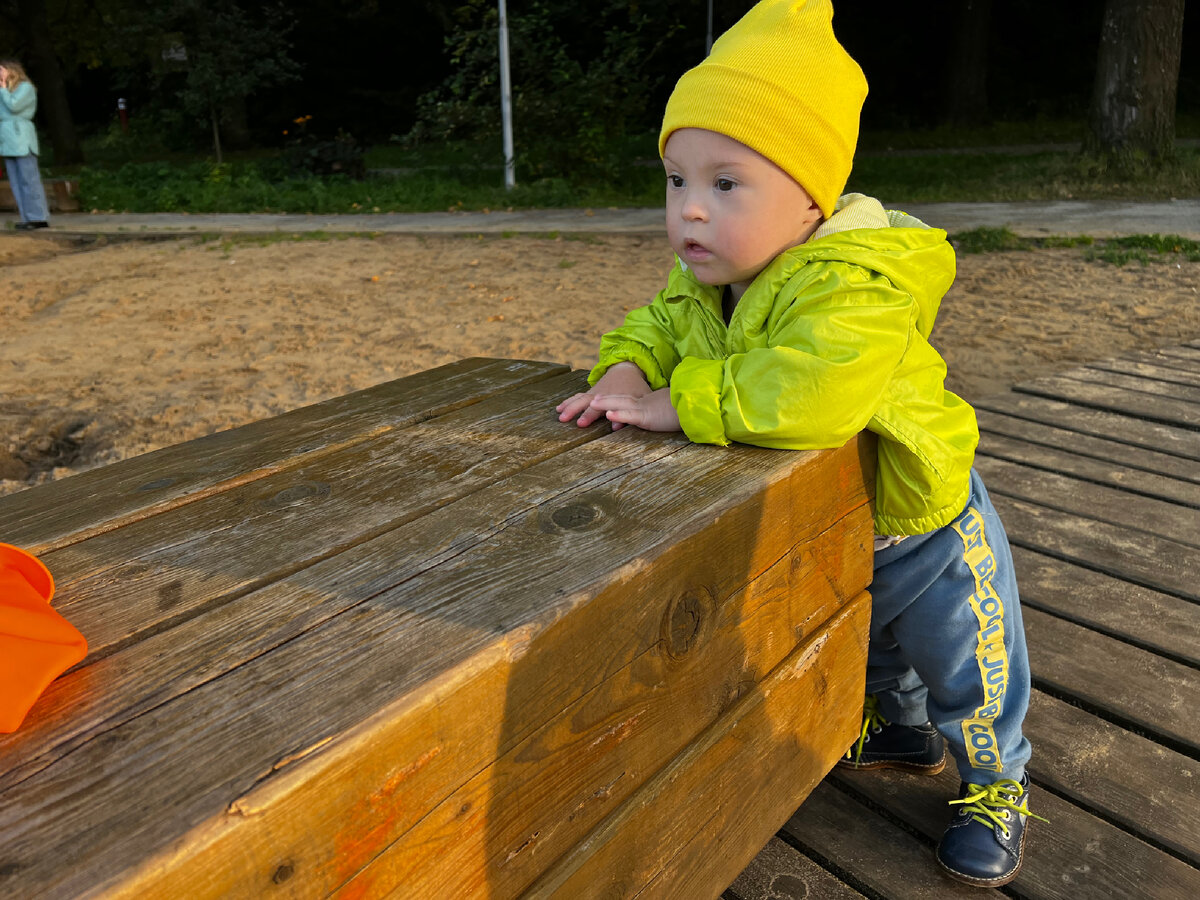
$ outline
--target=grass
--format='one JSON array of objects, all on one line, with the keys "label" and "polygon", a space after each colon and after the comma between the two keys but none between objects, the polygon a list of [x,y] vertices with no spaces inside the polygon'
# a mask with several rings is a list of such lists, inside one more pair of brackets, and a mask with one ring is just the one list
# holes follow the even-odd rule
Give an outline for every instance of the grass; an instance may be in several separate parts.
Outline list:
[{"label": "grass", "polygon": [[1128,262],[1138,262],[1143,265],[1181,260],[1200,263],[1200,242],[1176,235],[1147,234],[1108,238],[1057,236],[1031,238],[1019,236],[1009,229],[984,227],[951,234],[950,241],[960,253],[978,253],[1008,251],[1032,251],[1043,248],[1083,248],[1086,259],[1101,261],[1121,266]]},{"label": "grass", "polygon": [[[265,150],[248,152],[220,165],[198,158],[136,159],[133,148],[98,147],[98,163],[71,173],[80,179],[80,198],[86,209],[138,212],[374,213],[581,207],[656,207],[662,205],[663,179],[655,154],[655,135],[640,135],[613,146],[616,162],[566,178],[536,177],[518,166],[516,190],[505,191],[498,146],[460,143],[412,148],[389,144],[368,148],[364,156],[371,175],[364,180],[290,176],[277,153]],[[847,189],[874,195],[890,205],[947,201],[1024,201],[1115,198],[1161,199],[1200,196],[1200,148],[1183,147],[1175,165],[1134,174],[1113,170],[1071,149],[998,153],[984,148],[1033,142],[1077,144],[1080,122],[1003,123],[979,129],[933,129],[865,134]],[[1180,118],[1180,133],[1200,133],[1200,118]],[[921,150],[914,154],[886,152],[888,148]]]},{"label": "grass", "polygon": [[1177,163],[1158,170],[1131,174],[1106,167],[1102,162],[1075,152],[1059,151],[1017,155],[979,154],[939,154],[901,157],[867,156],[857,159],[847,188],[875,196],[889,203],[997,201],[1035,201],[1081,199],[1141,199],[1148,200],[1200,196],[1200,148],[1181,148]]},{"label": "grass", "polygon": [[564,179],[549,178],[519,184],[514,191],[505,191],[499,174],[477,169],[441,171],[417,170],[401,176],[377,175],[358,181],[339,176],[327,178],[294,178],[274,172],[269,165],[249,160],[230,163],[127,163],[115,169],[85,169],[78,173],[81,202],[85,209],[137,212],[248,213],[365,213],[470,210],[657,205],[661,203],[661,176],[644,166],[634,166],[610,182],[571,184]]},{"label": "grass", "polygon": [[350,239],[364,239],[373,240],[381,236],[379,231],[328,232],[323,229],[305,232],[284,232],[232,234],[202,233],[195,236],[197,243],[203,244],[215,244],[208,249],[217,249],[226,254],[235,247],[250,246],[267,246],[282,243],[340,241]]}]

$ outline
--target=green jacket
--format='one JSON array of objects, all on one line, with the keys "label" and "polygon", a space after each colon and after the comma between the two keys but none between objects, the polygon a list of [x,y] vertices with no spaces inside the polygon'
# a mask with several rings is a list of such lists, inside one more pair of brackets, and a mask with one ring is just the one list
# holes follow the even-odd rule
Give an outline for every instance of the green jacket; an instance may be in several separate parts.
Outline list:
[{"label": "green jacket", "polygon": [[946,364],[928,340],[942,298],[955,277],[955,255],[943,232],[857,193],[840,198],[836,212],[806,243],[782,253],[762,271],[743,295],[726,327],[721,312],[721,287],[701,284],[678,259],[664,290],[647,306],[631,311],[622,326],[602,338],[598,364],[588,379],[593,384],[614,363],[631,360],[641,368],[653,390],[668,386],[684,432],[692,441],[724,445],[736,441],[772,448],[809,449],[838,447],[865,428],[879,435],[875,519],[877,535],[922,534],[946,524],[965,507],[978,432],[973,408],[944,387]]},{"label": "green jacket", "polygon": [[0,156],[9,157],[18,157],[38,154],[39,150],[37,133],[32,121],[37,105],[36,90],[30,82],[24,80],[11,91],[0,86]]}]

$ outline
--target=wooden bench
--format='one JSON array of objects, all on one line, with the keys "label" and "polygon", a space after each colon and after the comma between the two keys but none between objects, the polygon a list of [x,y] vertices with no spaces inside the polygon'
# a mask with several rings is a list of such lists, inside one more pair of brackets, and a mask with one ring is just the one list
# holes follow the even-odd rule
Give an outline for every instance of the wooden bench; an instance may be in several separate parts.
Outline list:
[{"label": "wooden bench", "polygon": [[[78,179],[70,178],[43,178],[43,185],[45,190],[48,208],[52,212],[80,212],[81,206],[78,195],[79,187]],[[10,183],[5,179],[0,179],[0,210],[15,211],[17,207]]]},{"label": "wooden bench", "polygon": [[36,552],[58,579],[57,608],[90,639],[89,658],[49,686],[17,733],[0,736],[0,895],[148,897],[377,896],[398,888],[403,898],[646,896],[714,897],[731,882],[827,772],[855,734],[861,710],[871,570],[873,447],[864,437],[837,450],[807,453],[691,445],[683,437],[558,423],[551,407],[582,384],[582,373],[545,363],[476,358],[0,498],[0,539]]}]

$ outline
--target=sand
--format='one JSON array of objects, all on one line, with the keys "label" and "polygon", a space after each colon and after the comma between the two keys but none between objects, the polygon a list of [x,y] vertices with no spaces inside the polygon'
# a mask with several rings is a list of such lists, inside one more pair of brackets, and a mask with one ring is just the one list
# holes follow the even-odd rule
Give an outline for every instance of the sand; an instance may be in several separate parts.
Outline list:
[{"label": "sand", "polygon": [[[598,336],[656,293],[671,262],[663,239],[647,236],[597,236],[577,240],[533,237],[411,236],[268,242],[179,240],[83,246],[51,236],[0,236],[0,495],[463,358],[487,356],[551,360],[586,369],[594,360]],[[960,255],[958,280],[945,299],[933,339],[950,366],[949,386],[969,400],[1006,390],[1015,383],[1136,348],[1167,346],[1200,336],[1200,262],[1117,266],[1087,260],[1079,249]]]}]

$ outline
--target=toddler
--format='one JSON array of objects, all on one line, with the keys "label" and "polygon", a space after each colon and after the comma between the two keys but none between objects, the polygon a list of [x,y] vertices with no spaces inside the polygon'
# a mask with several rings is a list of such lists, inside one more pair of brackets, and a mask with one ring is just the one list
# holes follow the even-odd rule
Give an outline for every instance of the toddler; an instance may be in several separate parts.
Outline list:
[{"label": "toddler", "polygon": [[862,71],[834,38],[830,0],[763,0],[715,43],[708,58],[680,78],[668,102],[658,143],[666,175],[667,232],[676,260],[664,290],[603,339],[589,389],[558,404],[559,419],[587,426],[598,420],[662,431],[681,430],[694,442],[803,449],[838,447],[865,428],[878,435],[872,618],[861,734],[840,764],[851,771],[892,768],[933,775],[944,769],[948,747],[962,782],[954,813],[935,853],[942,868],[961,881],[990,888],[1012,881],[1021,865],[1027,819],[1029,744],[1021,732],[1031,685],[1017,591],[1006,533],[972,464],[978,433],[973,408],[944,388],[945,364],[928,340],[941,299],[955,276],[955,255],[943,232],[858,193],[841,196],[851,168],[866,85]]}]

